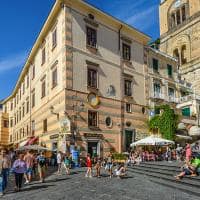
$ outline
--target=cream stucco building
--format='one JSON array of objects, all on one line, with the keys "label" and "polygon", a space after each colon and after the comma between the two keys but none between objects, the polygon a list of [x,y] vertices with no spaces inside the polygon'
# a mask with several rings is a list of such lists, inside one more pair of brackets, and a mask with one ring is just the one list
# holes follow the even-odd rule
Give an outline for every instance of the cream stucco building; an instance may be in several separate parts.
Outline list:
[{"label": "cream stucco building", "polygon": [[166,53],[177,58],[179,61],[179,66],[180,72],[183,78],[192,83],[195,93],[200,93],[200,81],[199,77],[200,73],[200,16],[200,1],[196,0],[162,0],[160,6],[160,32],[161,38],[160,49]]},{"label": "cream stucco building", "polygon": [[27,59],[19,78],[11,95],[3,101],[4,112],[9,114],[9,143],[18,146],[34,142],[44,145],[51,149],[60,149],[64,151],[72,145],[76,145],[79,150],[85,155],[88,152],[92,154],[95,153],[102,156],[107,152],[112,151],[122,152],[127,150],[131,142],[141,137],[148,132],[147,125],[147,121],[148,117],[146,107],[148,103],[148,98],[146,95],[148,85],[145,82],[146,64],[144,61],[145,46],[150,39],[147,35],[99,10],[83,1],[77,0],[57,0],[48,17]]}]

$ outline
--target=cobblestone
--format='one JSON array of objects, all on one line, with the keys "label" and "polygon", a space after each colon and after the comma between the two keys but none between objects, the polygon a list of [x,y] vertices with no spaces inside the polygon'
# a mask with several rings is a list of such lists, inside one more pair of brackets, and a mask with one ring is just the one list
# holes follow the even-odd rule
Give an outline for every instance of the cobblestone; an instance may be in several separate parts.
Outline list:
[{"label": "cobblestone", "polygon": [[85,168],[80,169],[72,170],[72,174],[68,176],[64,174],[60,175],[53,174],[47,178],[45,183],[42,184],[36,181],[27,186],[24,186],[23,190],[19,193],[15,193],[10,189],[8,190],[6,195],[1,199],[12,200],[162,200],[200,200],[200,197],[193,196],[185,193],[178,190],[159,185],[151,182],[147,177],[136,174],[129,172],[127,177],[123,179],[119,179],[115,177],[111,179],[105,174],[100,178],[93,177],[93,178],[84,178]]}]

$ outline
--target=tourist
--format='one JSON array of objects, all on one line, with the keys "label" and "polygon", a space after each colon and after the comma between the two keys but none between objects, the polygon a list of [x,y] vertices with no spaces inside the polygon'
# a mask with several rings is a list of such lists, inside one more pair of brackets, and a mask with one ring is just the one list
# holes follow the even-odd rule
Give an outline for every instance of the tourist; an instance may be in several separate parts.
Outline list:
[{"label": "tourist", "polygon": [[46,166],[47,168],[46,163],[46,159],[43,152],[42,151],[38,157],[37,156],[38,167],[38,171],[40,178],[40,182],[42,182],[42,184],[45,180],[45,178]]},{"label": "tourist", "polygon": [[176,160],[179,161],[181,160],[181,157],[183,148],[179,146],[181,145],[179,144],[177,144],[176,153]]},{"label": "tourist", "polygon": [[8,176],[11,165],[11,161],[8,155],[7,154],[6,150],[2,150],[1,152],[0,163],[0,168],[2,179],[2,184],[0,189],[0,193],[1,197],[3,195],[5,190],[7,186],[8,180]]},{"label": "tourist", "polygon": [[88,154],[86,159],[86,163],[87,169],[85,176],[86,177],[92,178],[92,161],[90,155],[91,154]]},{"label": "tourist", "polygon": [[96,157],[94,161],[96,171],[96,175],[99,179],[100,177],[101,163],[101,158],[100,157]]},{"label": "tourist", "polygon": [[123,163],[119,165],[118,169],[115,170],[116,174],[117,177],[120,178],[124,177],[125,175],[125,168],[124,163]]},{"label": "tourist", "polygon": [[59,151],[57,154],[57,159],[58,169],[57,173],[60,174],[61,173],[62,159],[62,153]]},{"label": "tourist", "polygon": [[167,146],[166,153],[166,161],[171,162],[172,158],[170,157],[172,157],[171,153],[172,154],[170,146]]},{"label": "tourist", "polygon": [[24,160],[24,155],[22,154],[20,154],[18,159],[16,160],[15,161],[13,165],[13,169],[15,176],[15,185],[16,183],[15,191],[17,192],[21,190],[24,173],[27,171],[27,167],[26,164]]},{"label": "tourist", "polygon": [[69,175],[70,175],[70,167],[71,161],[69,157],[70,156],[65,155],[64,160],[64,165],[66,170],[66,174]]},{"label": "tourist", "polygon": [[36,172],[37,164],[38,164],[37,161],[37,154],[34,153],[33,156],[33,168],[32,169],[33,173],[32,174],[35,179],[37,174]]},{"label": "tourist", "polygon": [[192,152],[191,145],[188,143],[187,143],[185,148],[186,160],[189,161],[191,160]]},{"label": "tourist", "polygon": [[27,170],[25,174],[24,175],[26,180],[25,184],[27,184],[31,182],[33,170],[34,160],[33,156],[30,151],[27,151],[26,155],[24,156],[24,160],[26,164],[27,168]]},{"label": "tourist", "polygon": [[113,157],[111,151],[107,157],[107,168],[109,172],[110,178],[112,178],[112,174],[113,162]]},{"label": "tourist", "polygon": [[181,173],[175,176],[176,180],[180,180],[181,179],[186,175],[196,176],[196,166],[191,163],[187,160],[186,159],[184,166],[183,165]]}]

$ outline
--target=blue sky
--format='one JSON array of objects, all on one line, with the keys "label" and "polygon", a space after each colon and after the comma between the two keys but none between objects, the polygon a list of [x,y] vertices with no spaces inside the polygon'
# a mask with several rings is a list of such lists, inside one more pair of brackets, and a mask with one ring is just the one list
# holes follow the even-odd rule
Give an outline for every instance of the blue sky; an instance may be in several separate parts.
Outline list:
[{"label": "blue sky", "polygon": [[[50,10],[54,3],[54,0],[18,0],[13,1],[1,0],[0,13],[0,25],[1,23],[0,35],[0,100],[10,95],[19,76],[21,70],[26,60],[28,53],[33,45],[36,38],[41,29],[42,26],[47,17]],[[86,0],[91,4],[137,28],[155,39],[159,36],[159,26],[158,7],[160,0],[90,0]]]}]

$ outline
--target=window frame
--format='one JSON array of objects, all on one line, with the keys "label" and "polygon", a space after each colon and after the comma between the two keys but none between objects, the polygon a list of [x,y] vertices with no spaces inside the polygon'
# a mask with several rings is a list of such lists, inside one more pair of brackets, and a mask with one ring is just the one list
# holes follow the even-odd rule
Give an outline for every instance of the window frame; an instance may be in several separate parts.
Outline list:
[{"label": "window frame", "polygon": [[[97,111],[93,110],[88,110],[88,127],[94,128],[98,128],[99,122],[98,123],[99,117],[99,115]],[[91,120],[93,121],[90,121]]]},{"label": "window frame", "polygon": [[123,60],[130,61],[131,59],[131,45],[129,45],[123,42],[122,45],[122,54]]},{"label": "window frame", "polygon": [[89,26],[86,26],[86,45],[93,48],[97,49],[97,31],[96,29]]},{"label": "window frame", "polygon": [[[58,72],[57,67],[56,67],[52,69],[52,89],[56,87],[58,84]],[[55,73],[56,75],[54,78]],[[56,78],[55,79],[55,77],[56,77]]]},{"label": "window frame", "polygon": [[56,26],[52,32],[52,51],[57,45],[57,28]]},{"label": "window frame", "polygon": [[132,80],[128,79],[125,78],[124,81],[124,95],[127,96],[131,97],[133,94],[133,90],[132,92],[133,88],[133,84]]},{"label": "window frame", "polygon": [[98,89],[98,70],[94,68],[90,67],[88,67],[87,70],[87,87],[91,88]]}]

